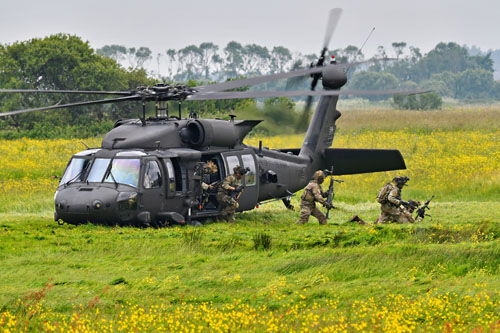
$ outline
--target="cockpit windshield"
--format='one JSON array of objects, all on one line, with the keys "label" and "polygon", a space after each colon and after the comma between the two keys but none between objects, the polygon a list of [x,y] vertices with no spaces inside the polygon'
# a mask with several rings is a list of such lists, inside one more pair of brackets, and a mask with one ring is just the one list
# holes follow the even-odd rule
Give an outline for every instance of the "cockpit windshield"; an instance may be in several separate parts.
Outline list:
[{"label": "cockpit windshield", "polygon": [[87,180],[89,182],[102,182],[104,175],[107,171],[110,160],[109,158],[96,158],[89,173]]},{"label": "cockpit windshield", "polygon": [[74,157],[71,161],[66,170],[60,182],[61,185],[70,182],[80,182],[84,181],[85,174],[92,159],[84,158],[80,158]]},{"label": "cockpit windshield", "polygon": [[86,158],[78,158],[74,157],[67,168],[65,173],[61,180],[61,185],[70,182],[82,182],[84,181],[97,183],[106,182],[124,184],[136,187],[138,187],[139,182],[140,162],[140,158],[96,158],[94,159],[87,177],[87,172],[92,159]]},{"label": "cockpit windshield", "polygon": [[130,185],[136,187],[138,186],[139,180],[140,163],[140,159],[113,159],[110,169],[105,179],[105,182],[113,182]]}]

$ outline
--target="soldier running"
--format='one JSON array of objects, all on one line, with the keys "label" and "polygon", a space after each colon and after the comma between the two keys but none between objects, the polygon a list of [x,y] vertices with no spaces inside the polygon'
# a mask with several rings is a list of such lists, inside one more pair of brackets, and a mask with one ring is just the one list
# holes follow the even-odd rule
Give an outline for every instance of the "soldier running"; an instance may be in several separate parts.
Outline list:
[{"label": "soldier running", "polygon": [[[219,216],[219,220],[225,220],[231,223],[235,221],[235,214],[236,210],[239,206],[238,201],[240,195],[242,191],[241,182],[242,176],[246,174],[248,170],[238,165],[232,169],[234,174],[227,176],[222,183],[218,189],[217,196],[217,200],[222,208],[221,215]],[[235,198],[232,194],[237,190],[238,194]]]},{"label": "soldier running", "polygon": [[327,203],[324,198],[327,196],[327,193],[323,192],[320,184],[322,184],[325,177],[323,171],[319,170],[314,173],[313,179],[305,188],[303,193],[301,197],[301,209],[300,218],[296,222],[296,224],[304,224],[308,222],[310,214],[318,219],[319,223],[323,225],[327,224],[326,218],[319,208],[317,208],[315,202],[318,202],[328,208],[333,208],[332,205]]}]

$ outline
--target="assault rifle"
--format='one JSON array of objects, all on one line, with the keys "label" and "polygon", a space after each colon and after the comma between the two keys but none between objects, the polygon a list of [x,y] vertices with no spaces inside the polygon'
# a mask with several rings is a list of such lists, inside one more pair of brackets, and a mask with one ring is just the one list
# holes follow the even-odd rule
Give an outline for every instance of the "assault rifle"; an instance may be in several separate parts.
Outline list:
[{"label": "assault rifle", "polygon": [[236,201],[238,201],[240,197],[245,186],[243,185],[239,185],[241,186],[236,187],[234,191],[231,191],[230,196]]},{"label": "assault rifle", "polygon": [[436,196],[432,195],[432,197],[424,203],[424,205],[417,210],[416,215],[417,218],[421,218],[423,220],[425,216],[431,216],[428,214],[426,214],[426,210],[430,210],[429,204],[431,200]]},{"label": "assault rifle", "polygon": [[[332,203],[333,200],[335,195],[334,188],[334,182],[336,182],[341,183],[345,181],[338,179],[334,179],[332,176],[330,179],[329,188],[327,194],[327,201],[326,199],[327,205],[328,203],[327,210],[326,219],[329,219],[329,213],[330,209],[335,209],[335,208]],[[333,175],[333,166],[330,171],[326,170],[323,172],[325,172],[327,176],[329,176]]]}]

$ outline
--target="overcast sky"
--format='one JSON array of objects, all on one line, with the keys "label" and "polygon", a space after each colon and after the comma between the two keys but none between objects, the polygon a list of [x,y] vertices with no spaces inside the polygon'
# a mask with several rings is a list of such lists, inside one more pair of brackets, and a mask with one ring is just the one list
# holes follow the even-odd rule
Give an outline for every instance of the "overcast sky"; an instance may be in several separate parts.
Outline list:
[{"label": "overcast sky", "polygon": [[344,11],[329,49],[347,46],[351,44],[360,46],[373,27],[377,28],[363,50],[368,56],[374,53],[378,45],[389,47],[393,41],[404,41],[427,52],[441,41],[453,41],[461,44],[476,45],[484,50],[500,48],[500,0],[426,0],[410,1],[400,0],[300,1],[252,0],[248,1],[226,0],[171,0],[47,0],[43,1],[11,0],[0,0],[0,40],[2,44],[63,32],[77,35],[90,42],[91,47],[98,48],[108,44],[118,44],[133,47],[148,46],[155,54],[170,48],[178,49],[187,45],[210,41],[223,47],[228,41],[235,40],[241,43],[255,43],[269,47],[281,45],[303,53],[318,53],[322,44],[328,10],[340,6]]}]

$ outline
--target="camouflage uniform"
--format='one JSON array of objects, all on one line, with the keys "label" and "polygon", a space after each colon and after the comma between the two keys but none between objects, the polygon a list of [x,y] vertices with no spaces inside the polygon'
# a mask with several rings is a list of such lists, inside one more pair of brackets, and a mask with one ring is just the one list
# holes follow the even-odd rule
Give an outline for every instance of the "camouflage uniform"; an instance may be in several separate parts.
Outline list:
[{"label": "camouflage uniform", "polygon": [[390,191],[386,201],[383,203],[381,203],[381,212],[374,224],[385,223],[394,222],[402,224],[407,223],[414,223],[415,221],[411,214],[402,204],[401,194],[402,188],[409,179],[406,177],[394,177],[392,185],[391,183],[392,188]]},{"label": "camouflage uniform", "polygon": [[208,161],[201,164],[201,168],[195,171],[194,179],[198,180],[200,186],[197,190],[197,194],[196,194],[199,199],[199,208],[201,211],[208,202],[209,202],[210,198],[210,193],[215,192],[214,185],[210,184],[211,176],[212,174],[216,174],[218,171],[216,164],[212,161]]},{"label": "camouflage uniform", "polygon": [[317,171],[314,175],[314,180],[310,182],[305,188],[303,193],[301,197],[301,207],[300,218],[296,222],[296,224],[304,224],[308,222],[310,215],[311,215],[317,218],[321,225],[327,224],[326,217],[320,209],[316,207],[315,201],[327,206],[325,199],[324,201],[325,194],[322,190],[320,184],[324,181],[324,176],[322,171]]},{"label": "camouflage uniform", "polygon": [[[211,161],[207,161],[209,162],[204,163],[202,167],[203,169],[203,174],[205,175],[214,174],[218,172],[218,169],[216,165]],[[203,181],[201,182],[201,186],[204,191],[207,191],[210,187],[211,186]]]},{"label": "camouflage uniform", "polygon": [[230,187],[236,188],[241,185],[241,180],[238,180],[236,174],[242,175],[247,172],[241,166],[236,166],[233,170],[234,174],[227,176],[219,187],[217,193],[217,201],[221,206],[222,210],[219,219],[228,221],[229,222],[235,222],[235,214],[236,210],[239,206],[238,202],[230,195],[231,193]]}]

